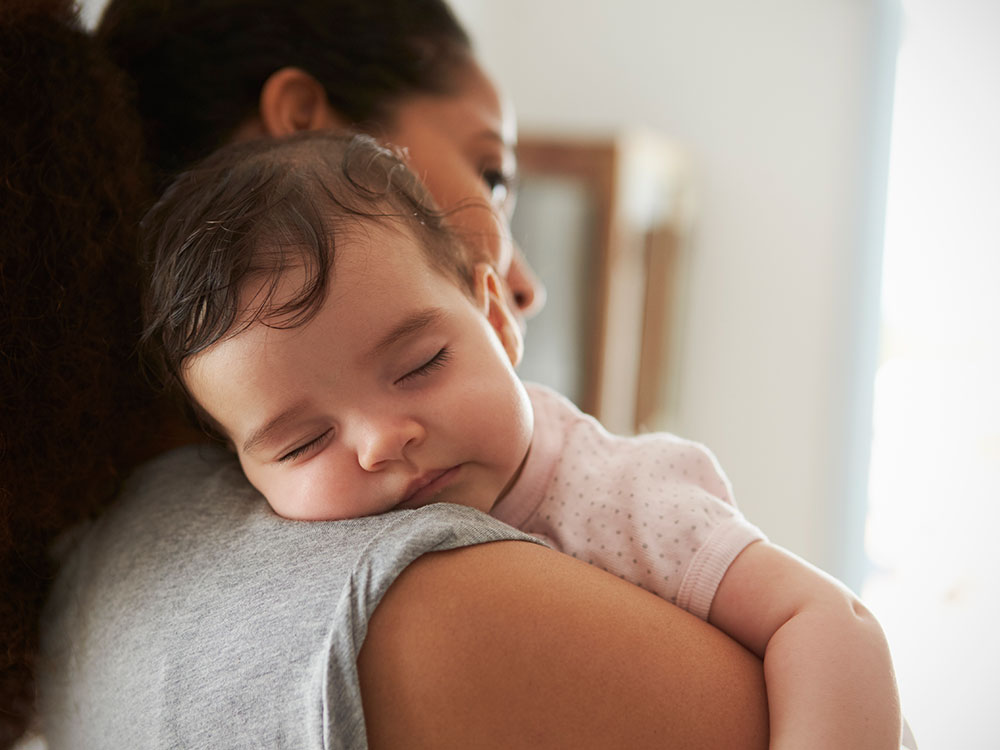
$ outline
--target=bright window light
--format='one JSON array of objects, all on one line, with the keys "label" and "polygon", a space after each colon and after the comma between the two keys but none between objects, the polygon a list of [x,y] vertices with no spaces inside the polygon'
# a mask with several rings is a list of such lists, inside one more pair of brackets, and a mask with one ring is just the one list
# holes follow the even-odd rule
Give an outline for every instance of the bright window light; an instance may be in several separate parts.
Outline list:
[{"label": "bright window light", "polygon": [[1000,723],[994,702],[1000,694],[1000,641],[995,634],[1000,618],[1000,226],[1000,4],[992,0],[903,0],[903,34],[898,62],[883,267],[881,363],[876,377],[869,507],[865,547],[876,569],[865,584],[863,595],[885,625],[896,661],[903,706],[922,750],[995,750],[1000,747]]}]

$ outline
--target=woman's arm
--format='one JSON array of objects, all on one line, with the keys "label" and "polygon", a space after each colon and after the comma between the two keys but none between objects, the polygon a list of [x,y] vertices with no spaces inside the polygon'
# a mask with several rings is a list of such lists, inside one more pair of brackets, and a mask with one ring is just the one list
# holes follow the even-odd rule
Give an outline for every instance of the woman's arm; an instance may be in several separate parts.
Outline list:
[{"label": "woman's arm", "polygon": [[519,542],[499,542],[423,556],[396,580],[375,612],[358,663],[370,747],[375,748],[589,748],[630,747],[765,748],[768,740],[768,718],[761,662],[721,632],[651,594],[561,553]]}]

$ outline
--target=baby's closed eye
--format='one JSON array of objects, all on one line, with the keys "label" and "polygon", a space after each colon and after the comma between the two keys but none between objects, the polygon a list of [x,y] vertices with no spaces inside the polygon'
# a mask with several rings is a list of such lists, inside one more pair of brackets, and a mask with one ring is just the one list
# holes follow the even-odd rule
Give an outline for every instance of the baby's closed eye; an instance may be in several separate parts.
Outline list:
[{"label": "baby's closed eye", "polygon": [[435,371],[443,368],[452,357],[451,350],[446,346],[441,348],[429,359],[417,367],[403,375],[395,381],[395,385],[404,385],[420,377],[428,375]]},{"label": "baby's closed eye", "polygon": [[278,459],[278,463],[286,463],[302,457],[315,450],[317,450],[329,440],[333,434],[333,428],[328,428],[320,434],[286,453]]}]

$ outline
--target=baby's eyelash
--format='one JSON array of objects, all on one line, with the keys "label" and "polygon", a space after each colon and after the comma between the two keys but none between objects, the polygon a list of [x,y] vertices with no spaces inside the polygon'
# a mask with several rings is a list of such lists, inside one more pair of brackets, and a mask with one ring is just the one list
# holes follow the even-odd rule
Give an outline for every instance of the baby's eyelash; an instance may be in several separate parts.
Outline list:
[{"label": "baby's eyelash", "polygon": [[278,459],[279,463],[287,462],[300,457],[312,450],[319,447],[330,435],[333,430],[329,429],[320,435],[304,444],[290,451]]},{"label": "baby's eyelash", "polygon": [[447,347],[442,347],[432,358],[420,366],[399,378],[395,381],[397,385],[404,384],[414,378],[427,375],[434,371],[442,368],[451,359],[451,350]]},{"label": "baby's eyelash", "polygon": [[[415,378],[427,375],[436,370],[443,368],[452,356],[449,347],[442,347],[431,359],[398,379],[395,384],[403,384]],[[283,463],[297,459],[316,449],[330,437],[333,429],[328,429],[315,438],[279,457],[276,461]]]}]

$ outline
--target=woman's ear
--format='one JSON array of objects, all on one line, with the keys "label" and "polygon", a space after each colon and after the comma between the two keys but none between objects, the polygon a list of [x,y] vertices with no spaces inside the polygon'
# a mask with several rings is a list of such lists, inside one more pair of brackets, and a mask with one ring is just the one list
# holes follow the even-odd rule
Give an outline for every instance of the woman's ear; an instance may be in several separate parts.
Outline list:
[{"label": "woman's ear", "polygon": [[493,266],[487,263],[479,263],[474,268],[475,298],[477,306],[491,325],[513,366],[516,367],[520,362],[523,355],[523,339],[520,328],[512,311],[500,279]]},{"label": "woman's ear", "polygon": [[271,137],[281,137],[303,131],[343,127],[345,123],[339,115],[330,107],[324,87],[314,76],[299,68],[285,67],[271,74],[262,87],[259,104],[260,123],[265,133]]}]

